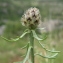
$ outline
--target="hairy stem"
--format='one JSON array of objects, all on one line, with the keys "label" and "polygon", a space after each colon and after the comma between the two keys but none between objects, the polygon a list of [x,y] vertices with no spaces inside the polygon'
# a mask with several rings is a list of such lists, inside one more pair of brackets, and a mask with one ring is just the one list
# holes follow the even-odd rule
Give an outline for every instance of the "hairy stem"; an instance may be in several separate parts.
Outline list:
[{"label": "hairy stem", "polygon": [[32,63],[34,63],[34,39],[32,31],[31,31],[29,35],[30,35],[30,45],[32,46],[31,51],[31,56],[30,54],[31,58]]}]

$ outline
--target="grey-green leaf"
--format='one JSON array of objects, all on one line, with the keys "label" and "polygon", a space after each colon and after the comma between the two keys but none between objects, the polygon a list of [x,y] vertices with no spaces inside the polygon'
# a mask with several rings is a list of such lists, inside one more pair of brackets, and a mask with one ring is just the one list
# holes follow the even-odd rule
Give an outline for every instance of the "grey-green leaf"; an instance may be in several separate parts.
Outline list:
[{"label": "grey-green leaf", "polygon": [[36,29],[44,30],[46,28],[38,28]]},{"label": "grey-green leaf", "polygon": [[30,52],[32,47],[30,46],[28,49],[27,55],[26,56],[24,60],[23,59],[23,63],[24,63],[28,60]]},{"label": "grey-green leaf", "polygon": [[55,54],[51,56],[51,58],[55,58],[58,54],[59,53],[55,53]]},{"label": "grey-green leaf", "polygon": [[15,39],[12,39],[10,40],[2,36],[1,37],[6,40],[9,41],[17,41],[21,38],[22,38],[28,33],[30,32],[26,31],[21,35],[21,36]]},{"label": "grey-green leaf", "polygon": [[35,55],[38,55],[44,58],[54,59],[58,54],[58,53],[53,54],[55,55],[49,56],[44,56],[41,54],[36,53]]},{"label": "grey-green leaf", "polygon": [[28,33],[30,32],[24,32],[19,38],[25,37],[24,36]]},{"label": "grey-green leaf", "polygon": [[28,42],[27,45],[24,46],[20,49],[22,49],[26,48],[29,44]]},{"label": "grey-green leaf", "polygon": [[32,30],[33,36],[35,38],[38,40],[44,40],[40,38],[39,38],[34,30]]},{"label": "grey-green leaf", "polygon": [[49,52],[55,53],[59,53],[61,51],[55,51],[46,49],[44,45],[40,43],[40,40],[39,43],[42,47],[44,49]]}]

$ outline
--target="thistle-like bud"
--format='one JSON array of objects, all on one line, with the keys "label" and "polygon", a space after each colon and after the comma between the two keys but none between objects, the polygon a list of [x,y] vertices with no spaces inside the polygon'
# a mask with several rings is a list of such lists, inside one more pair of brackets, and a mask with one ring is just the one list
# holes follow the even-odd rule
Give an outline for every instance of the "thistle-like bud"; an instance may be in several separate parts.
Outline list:
[{"label": "thistle-like bud", "polygon": [[35,29],[39,24],[41,20],[41,18],[40,14],[39,9],[38,9],[34,7],[35,8],[29,8],[24,14],[21,19],[22,25],[28,27],[30,29]]}]

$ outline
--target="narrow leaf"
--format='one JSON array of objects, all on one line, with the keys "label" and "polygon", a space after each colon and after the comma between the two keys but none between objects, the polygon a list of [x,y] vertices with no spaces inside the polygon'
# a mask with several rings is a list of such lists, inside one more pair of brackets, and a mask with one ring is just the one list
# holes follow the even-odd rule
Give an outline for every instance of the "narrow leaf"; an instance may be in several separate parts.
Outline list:
[{"label": "narrow leaf", "polygon": [[26,31],[21,35],[21,36],[15,39],[12,39],[10,40],[2,36],[1,36],[4,40],[11,41],[17,41],[21,38],[22,38],[28,33],[30,32]]},{"label": "narrow leaf", "polygon": [[28,42],[26,46],[25,44],[25,46],[20,49],[22,49],[26,48],[29,44]]},{"label": "narrow leaf", "polygon": [[46,28],[38,28],[36,29],[44,30]]},{"label": "narrow leaf", "polygon": [[41,54],[36,53],[35,55],[38,55],[44,58],[54,59],[57,55],[59,53],[57,53],[52,56],[44,56]]},{"label": "narrow leaf", "polygon": [[18,38],[22,38],[28,33],[30,32],[25,32]]},{"label": "narrow leaf", "polygon": [[25,62],[28,60],[30,52],[32,47],[30,46],[28,49],[27,55],[26,56],[24,60],[23,59],[23,63],[27,63]]},{"label": "narrow leaf", "polygon": [[57,56],[58,54],[59,53],[56,53],[50,57],[53,58]]},{"label": "narrow leaf", "polygon": [[44,40],[40,38],[39,38],[34,30],[32,30],[33,36],[35,38],[38,40]]},{"label": "narrow leaf", "polygon": [[55,53],[59,53],[61,51],[54,51],[46,49],[44,45],[40,43],[40,40],[39,43],[42,47],[44,49],[49,52]]}]

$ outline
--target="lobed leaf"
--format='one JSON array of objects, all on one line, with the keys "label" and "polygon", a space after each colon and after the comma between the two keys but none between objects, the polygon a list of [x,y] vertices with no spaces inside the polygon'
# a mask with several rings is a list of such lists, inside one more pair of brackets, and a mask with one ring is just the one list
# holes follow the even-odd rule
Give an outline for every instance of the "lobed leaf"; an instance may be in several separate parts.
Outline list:
[{"label": "lobed leaf", "polygon": [[44,58],[54,59],[58,54],[58,53],[53,54],[55,55],[49,56],[44,56],[41,54],[37,53],[34,55],[38,55]]},{"label": "lobed leaf", "polygon": [[22,38],[28,33],[30,32],[26,31],[21,35],[21,36],[15,39],[12,39],[10,40],[2,36],[1,36],[4,40],[11,41],[17,41],[21,38]]},{"label": "lobed leaf", "polygon": [[38,40],[44,40],[40,38],[39,38],[34,30],[32,30],[33,36],[35,38]]},{"label": "lobed leaf", "polygon": [[61,51],[55,51],[46,49],[44,45],[40,43],[40,40],[39,43],[42,47],[44,49],[49,52],[55,53],[59,53]]},{"label": "lobed leaf", "polygon": [[24,63],[28,60],[30,52],[32,47],[30,46],[28,49],[27,55],[26,56],[24,60],[23,59],[23,63]]}]

